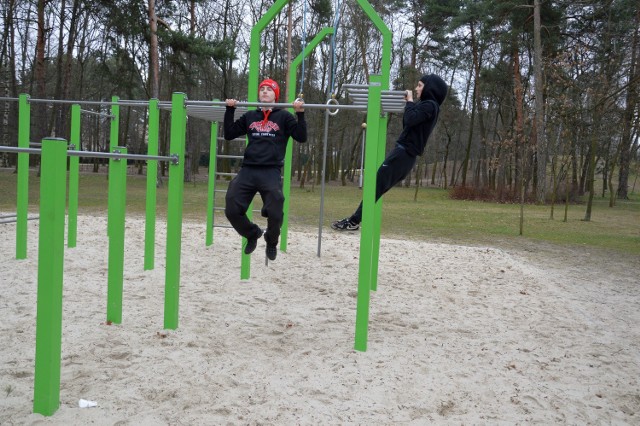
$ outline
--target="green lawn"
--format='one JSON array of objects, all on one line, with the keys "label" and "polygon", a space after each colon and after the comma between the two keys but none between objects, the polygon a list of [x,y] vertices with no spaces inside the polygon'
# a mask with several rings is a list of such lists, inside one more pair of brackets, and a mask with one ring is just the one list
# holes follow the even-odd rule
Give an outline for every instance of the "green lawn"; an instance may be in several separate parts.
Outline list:
[{"label": "green lawn", "polygon": [[[421,188],[414,202],[415,188],[394,188],[384,198],[382,234],[386,237],[486,245],[502,242],[513,244],[523,241],[537,241],[577,247],[590,247],[640,255],[640,195],[634,194],[629,201],[618,200],[616,208],[608,208],[608,199],[596,198],[590,223],[583,221],[586,204],[569,205],[568,221],[564,223],[564,205],[556,205],[554,220],[549,219],[551,206],[526,205],[524,209],[524,236],[519,236],[520,205],[451,200],[444,189]],[[321,190],[319,186],[301,189],[294,179],[291,193],[290,228],[315,232],[318,228]],[[107,198],[107,180],[105,174],[83,173],[80,178],[79,214],[106,214]],[[357,187],[332,184],[325,188],[324,223],[327,227],[331,221],[348,216],[356,208],[362,193]],[[185,183],[184,200],[184,220],[199,220],[204,222],[206,218],[207,188],[206,182]],[[129,175],[127,182],[127,215],[144,216],[146,181],[145,176]],[[4,168],[0,173],[0,211],[15,212],[16,188],[16,175]],[[36,214],[38,210],[39,179],[33,170],[30,176],[30,212]],[[158,192],[158,215],[161,219],[166,213],[167,193],[167,179]],[[220,188],[226,187],[226,183],[218,183]],[[260,204],[257,196],[256,207]]]}]

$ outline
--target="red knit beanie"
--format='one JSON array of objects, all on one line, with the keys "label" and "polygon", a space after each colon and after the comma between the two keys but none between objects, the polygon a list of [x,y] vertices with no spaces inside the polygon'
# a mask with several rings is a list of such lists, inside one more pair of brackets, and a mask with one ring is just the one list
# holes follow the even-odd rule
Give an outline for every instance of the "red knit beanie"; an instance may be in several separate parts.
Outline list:
[{"label": "red knit beanie", "polygon": [[259,85],[259,91],[262,86],[268,86],[272,88],[275,94],[275,100],[278,101],[280,94],[280,90],[279,86],[277,82],[271,79],[264,79]]}]

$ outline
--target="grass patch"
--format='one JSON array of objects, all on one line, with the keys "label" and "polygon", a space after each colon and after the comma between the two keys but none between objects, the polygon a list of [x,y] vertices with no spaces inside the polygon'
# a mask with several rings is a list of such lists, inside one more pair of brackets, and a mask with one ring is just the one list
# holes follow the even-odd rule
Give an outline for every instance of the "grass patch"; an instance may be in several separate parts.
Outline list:
[{"label": "grass patch", "polygon": [[[541,241],[561,245],[609,250],[640,255],[640,195],[634,193],[629,200],[619,200],[614,208],[608,207],[608,198],[595,198],[591,222],[583,221],[586,204],[569,205],[568,221],[563,223],[564,205],[556,205],[554,221],[550,219],[550,206],[526,205],[524,209],[524,236],[519,236],[520,205],[450,199],[447,191],[439,189],[421,188],[414,202],[415,188],[394,188],[384,196],[382,231],[384,237],[447,242],[474,245],[498,245],[502,240],[515,245],[522,241]],[[316,232],[318,227],[321,190],[319,186],[301,189],[294,179],[290,199],[290,228]],[[105,215],[107,207],[107,179],[105,174],[83,173],[80,177],[79,214]],[[344,187],[331,183],[325,189],[324,222],[326,230],[331,221],[348,216],[355,210],[362,194],[361,190],[354,186]],[[185,183],[183,219],[206,222],[207,184],[202,181],[197,183]],[[146,197],[146,176],[130,175],[127,181],[127,215],[144,216]],[[0,211],[15,212],[16,194],[16,175],[10,169],[1,169],[0,174]],[[30,213],[38,213],[39,179],[33,170],[30,175]],[[159,218],[166,216],[167,196],[167,179],[157,193],[157,213]],[[226,182],[218,181],[217,188],[226,188]],[[260,198],[256,197],[255,208],[260,208]],[[223,205],[222,194],[217,194],[220,205]],[[220,211],[215,216],[226,221]]]}]

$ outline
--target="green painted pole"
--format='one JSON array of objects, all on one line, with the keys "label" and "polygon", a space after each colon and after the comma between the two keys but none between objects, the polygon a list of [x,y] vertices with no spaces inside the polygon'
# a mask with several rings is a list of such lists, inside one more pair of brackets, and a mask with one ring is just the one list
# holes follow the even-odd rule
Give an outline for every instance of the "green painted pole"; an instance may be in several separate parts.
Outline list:
[{"label": "green painted pole", "polygon": [[165,295],[164,318],[164,329],[177,329],[178,325],[181,247],[182,220],[183,210],[184,170],[186,123],[186,110],[185,101],[187,96],[183,93],[173,93],[172,100],[170,154],[178,156],[178,164],[170,164],[169,169],[167,227],[166,256]]},{"label": "green painted pole", "polygon": [[[110,203],[108,207],[108,227],[109,231],[108,268],[107,311],[107,322],[118,324],[122,323],[122,302],[124,271],[125,216],[126,204],[126,181],[127,159],[109,159],[109,191],[114,193],[109,195]],[[116,153],[127,154],[127,147],[112,147],[111,152]]]},{"label": "green painted pole", "polygon": [[[119,100],[119,96],[112,96],[112,102],[115,103],[111,106],[111,110],[110,137],[109,150],[111,153],[113,148],[119,145],[118,141],[119,129],[119,112],[120,110],[119,105],[115,104]],[[111,198],[117,195],[113,189],[112,191],[112,182],[109,178],[108,185],[108,199],[107,201],[109,210],[111,202]],[[110,230],[110,226],[108,223],[107,228],[107,234],[109,235]],[[109,165],[112,165],[111,161],[109,161]]]},{"label": "green painted pole", "polygon": [[59,407],[61,352],[64,251],[66,187],[67,140],[53,139],[43,139],[40,187],[40,209],[38,255],[38,277],[34,389],[33,412],[47,416],[53,415]]},{"label": "green painted pole", "polygon": [[377,161],[376,157],[377,145],[377,136],[379,128],[379,118],[381,110],[381,93],[380,76],[372,75],[370,79],[369,94],[369,103],[367,113],[367,132],[365,150],[365,168],[363,188],[363,217],[361,230],[358,287],[356,319],[355,349],[359,351],[366,351],[368,330],[371,283],[372,250],[375,236],[373,227],[374,217]]},{"label": "green painted pole", "polygon": [[[148,160],[147,165],[146,196],[145,242],[144,270],[153,270],[155,263],[155,244],[156,236],[155,232],[156,218],[157,190],[157,178],[158,160]],[[149,113],[148,132],[148,155],[158,156],[159,122],[159,116],[158,99],[151,99],[149,102],[148,115]]]},{"label": "green painted pole", "polygon": [[209,246],[213,244],[213,236],[215,196],[215,191],[217,159],[217,147],[218,127],[218,123],[214,121],[211,125],[211,132],[209,156],[208,177],[208,189],[207,212],[206,246]]},{"label": "green painted pole", "polygon": [[[17,199],[16,220],[16,259],[27,259],[27,230],[29,182],[29,153],[18,153]],[[25,94],[19,94],[19,118],[18,141],[18,147],[23,148],[29,148],[30,130],[30,112],[29,95]]]},{"label": "green painted pole", "polygon": [[[381,60],[380,79],[381,90],[388,90],[390,78],[391,59],[392,33],[367,0],[357,0],[358,4],[376,27],[382,35],[383,45]],[[373,291],[377,291],[377,283],[380,240],[380,232],[383,202],[382,197],[375,205],[373,223],[373,233],[371,287]],[[374,154],[376,157],[376,168],[372,171],[375,173],[384,160],[386,152],[386,147],[388,116],[380,113],[379,118],[377,140],[377,149]]]},{"label": "green painted pole", "polygon": [[[286,252],[288,241],[288,229],[290,205],[290,195],[291,189],[293,144],[290,141],[287,145],[285,158],[283,188],[283,192],[285,199],[283,209],[283,223],[281,228],[280,247],[281,251]],[[321,30],[296,58],[292,62],[289,70],[288,83],[289,95],[288,102],[293,103],[297,97],[296,80],[298,69],[304,59],[310,55],[311,53],[324,38],[334,33],[334,27],[328,27]],[[294,113],[294,109],[290,108],[290,112]]]},{"label": "green painted pole", "polygon": [[[69,169],[68,222],[68,230],[67,245],[70,249],[76,247],[77,239],[77,226],[78,204],[79,182],[79,157],[75,156],[69,158]],[[79,104],[74,104],[71,108],[71,125],[70,144],[74,150],[80,150],[80,137],[81,115],[81,109]]]},{"label": "green painted pole", "polygon": [[[278,14],[290,0],[277,0],[254,26],[252,27],[250,39],[250,52],[249,65],[248,88],[248,102],[256,102],[258,99],[258,89],[260,70],[261,33],[271,21],[273,21]],[[246,238],[242,238],[241,263],[241,279],[245,280],[250,278],[250,255],[244,254],[244,248],[247,242]],[[253,202],[247,211],[247,215],[251,220]]]}]

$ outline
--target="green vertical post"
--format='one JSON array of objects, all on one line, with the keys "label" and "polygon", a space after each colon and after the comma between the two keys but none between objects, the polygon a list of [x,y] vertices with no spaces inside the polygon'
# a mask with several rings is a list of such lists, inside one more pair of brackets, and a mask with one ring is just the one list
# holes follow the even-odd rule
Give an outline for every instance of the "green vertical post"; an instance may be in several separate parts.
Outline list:
[{"label": "green vertical post", "polygon": [[[122,323],[122,302],[124,271],[125,216],[126,204],[126,181],[127,159],[109,159],[109,196],[110,202],[108,206],[108,227],[109,231],[108,268],[107,311],[107,322],[118,324]],[[112,153],[127,154],[127,147],[115,147],[111,148]]]},{"label": "green vertical post", "polygon": [[363,190],[363,217],[361,230],[358,287],[356,319],[355,350],[366,351],[368,330],[370,297],[372,274],[372,252],[375,235],[373,231],[375,200],[377,161],[376,156],[379,126],[379,118],[381,110],[381,93],[380,76],[371,75],[368,98],[369,102],[367,113],[367,132],[365,150],[365,168]]},{"label": "green vertical post", "polygon": [[[367,0],[357,0],[358,3],[381,34],[383,43],[380,70],[381,79],[379,81],[382,90],[389,90],[391,58],[392,33]],[[374,232],[373,238],[372,257],[373,261],[371,279],[371,290],[377,290],[377,277],[380,241],[380,231],[382,212],[382,197],[375,206],[374,217],[372,224]],[[386,114],[381,114],[378,119],[378,132],[376,144],[378,148],[375,153],[377,166],[373,171],[374,174],[385,158],[387,133],[388,118]]]},{"label": "green vertical post", "polygon": [[[69,169],[68,222],[68,230],[67,245],[70,249],[76,247],[77,239],[77,225],[78,203],[79,181],[79,157],[75,156],[69,158]],[[71,149],[76,150],[80,150],[80,137],[81,115],[80,105],[74,104],[71,108],[71,128],[70,141]]]},{"label": "green vertical post", "polygon": [[181,244],[183,206],[184,174],[185,139],[186,131],[186,110],[185,101],[187,96],[183,93],[173,93],[172,98],[170,154],[178,156],[178,164],[170,164],[169,169],[167,227],[166,259],[165,294],[164,317],[164,329],[174,329],[178,328],[180,274]]},{"label": "green vertical post", "polygon": [[[119,105],[113,104],[111,107],[111,118],[110,129],[109,150],[111,153],[113,148],[119,145],[118,141],[119,133]],[[112,183],[110,178],[108,184],[108,198],[107,203],[109,208],[111,203],[111,199],[115,194],[114,190],[112,190]],[[119,100],[118,96],[112,96],[112,102],[118,102]],[[107,234],[109,234],[110,230],[109,224],[107,227]],[[111,165],[111,162],[108,163]]]},{"label": "green vertical post", "polygon": [[[280,245],[280,250],[286,252],[288,241],[288,229],[290,205],[290,198],[293,145],[290,140],[287,145],[283,175],[283,194],[285,198],[283,209],[283,223],[281,228]],[[296,79],[298,69],[303,60],[310,54],[325,37],[334,33],[334,27],[328,27],[321,30],[295,59],[291,63],[288,78],[288,88],[289,92],[288,102],[293,103],[297,97]],[[294,109],[290,108],[290,112],[294,113]]]},{"label": "green vertical post", "polygon": [[[17,199],[16,220],[16,259],[26,259],[27,255],[27,230],[29,182],[29,153],[18,153]],[[18,141],[18,147],[23,148],[29,148],[30,130],[30,110],[29,95],[25,94],[19,94],[19,118]]]},{"label": "green vertical post", "polygon": [[217,159],[217,147],[218,127],[218,123],[214,121],[211,125],[211,133],[209,154],[208,179],[208,193],[206,217],[207,217],[206,240],[206,246],[209,246],[213,244],[213,236],[215,196],[215,190]]},{"label": "green vertical post", "polygon": [[66,188],[66,171],[67,141],[62,139],[43,139],[40,187],[40,211],[38,253],[38,277],[34,389],[33,412],[51,417],[59,407],[61,352],[64,247]]},{"label": "green vertical post", "polygon": [[262,32],[271,21],[273,21],[278,14],[289,1],[290,0],[277,0],[254,26],[252,27],[250,39],[249,77],[248,78],[248,102],[256,102],[258,98],[257,94],[258,90],[260,61],[261,35]]},{"label": "green vertical post", "polygon": [[[158,160],[148,160],[147,165],[146,196],[145,242],[144,270],[150,270],[154,269],[155,259],[155,236],[156,214],[157,192],[157,176]],[[159,124],[159,112],[157,99],[151,99],[149,102],[148,115],[149,113],[148,132],[148,155],[158,156]]]},{"label": "green vertical post", "polygon": [[[252,27],[250,39],[249,73],[248,80],[248,102],[256,102],[258,99],[258,88],[260,73],[260,59],[261,33],[271,21],[273,21],[278,14],[290,0],[277,0],[254,26]],[[244,237],[242,240],[241,263],[241,279],[249,279],[250,275],[250,255],[244,254],[244,248],[246,245],[247,241]],[[253,202],[248,209],[247,216],[251,219]]]}]

